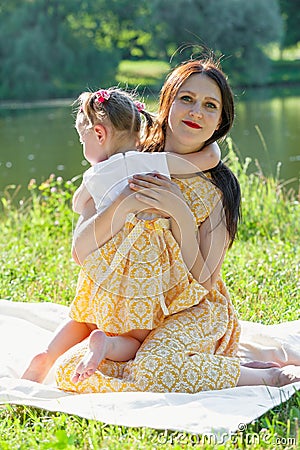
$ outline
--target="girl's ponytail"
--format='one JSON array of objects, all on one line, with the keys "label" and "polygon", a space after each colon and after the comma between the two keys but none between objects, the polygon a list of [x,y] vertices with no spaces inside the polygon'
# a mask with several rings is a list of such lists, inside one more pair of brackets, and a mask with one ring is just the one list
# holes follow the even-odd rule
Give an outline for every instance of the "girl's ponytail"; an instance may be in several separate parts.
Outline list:
[{"label": "girl's ponytail", "polygon": [[155,124],[155,116],[147,111],[146,110],[144,105],[139,102],[135,102],[136,107],[137,105],[138,110],[143,116],[145,119],[143,127],[142,140],[143,143],[150,137],[153,132],[153,128]]}]

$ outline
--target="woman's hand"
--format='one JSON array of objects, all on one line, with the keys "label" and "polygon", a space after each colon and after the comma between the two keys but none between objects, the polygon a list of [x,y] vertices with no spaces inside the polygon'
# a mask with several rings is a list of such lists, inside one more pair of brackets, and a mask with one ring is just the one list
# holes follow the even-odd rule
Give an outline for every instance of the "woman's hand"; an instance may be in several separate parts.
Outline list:
[{"label": "woman's hand", "polygon": [[138,201],[144,204],[158,212],[158,211],[165,217],[170,217],[177,221],[181,217],[184,210],[186,211],[188,207],[181,191],[177,184],[164,175],[157,173],[150,174],[138,174],[129,179],[129,186],[132,191],[136,192],[135,197]]},{"label": "woman's hand", "polygon": [[148,208],[148,206],[144,203],[139,200],[136,195],[128,184],[122,191],[119,196],[117,200],[117,206],[115,209],[115,213],[119,216],[125,219],[128,214],[132,213],[136,214]]}]

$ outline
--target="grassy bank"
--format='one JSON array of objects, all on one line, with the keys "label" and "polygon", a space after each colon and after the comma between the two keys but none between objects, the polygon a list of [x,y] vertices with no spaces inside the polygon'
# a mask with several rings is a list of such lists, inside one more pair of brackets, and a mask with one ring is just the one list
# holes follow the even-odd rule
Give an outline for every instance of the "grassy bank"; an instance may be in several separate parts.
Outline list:
[{"label": "grassy bank", "polygon": [[165,76],[170,69],[170,65],[166,62],[157,60],[145,60],[137,61],[125,60],[120,63],[117,77],[117,81],[123,84],[128,83],[133,86],[146,86],[151,89],[151,88],[156,90],[160,89]]},{"label": "grassy bank", "polygon": [[[116,80],[122,86],[127,86],[133,89],[137,87],[139,92],[146,95],[154,94],[158,93],[171,66],[168,62],[156,60],[147,60],[135,61],[125,60],[120,63],[117,75]],[[270,71],[265,83],[260,87],[279,87],[286,88],[289,86],[300,85],[300,59],[291,60],[289,59],[284,60],[280,59],[277,59],[272,61]]]},{"label": "grassy bank", "polygon": [[[235,305],[241,319],[261,322],[267,324],[298,319],[299,311],[299,260],[300,234],[299,215],[300,211],[299,196],[293,191],[285,191],[279,180],[266,179],[258,168],[257,174],[247,174],[247,161],[241,164],[231,149],[229,140],[229,164],[240,179],[243,195],[243,216],[238,239],[228,253],[223,268],[223,274]],[[18,205],[14,205],[12,193],[2,198],[2,212],[0,222],[0,297],[17,301],[28,301],[33,302],[50,301],[68,305],[74,294],[78,267],[71,261],[70,250],[72,229],[77,217],[71,212],[70,201],[75,188],[74,183],[52,177],[40,186],[31,185],[26,199]],[[190,435],[144,429],[109,426],[92,420],[20,406],[11,406],[0,410],[0,449],[7,449],[115,449],[192,448],[254,448],[297,448],[296,438],[299,443],[298,421],[300,417],[300,396],[298,392],[286,403],[273,409],[247,428],[247,433],[268,434],[268,439],[260,439],[258,443],[247,444],[241,434],[239,442],[222,445],[191,445],[197,442],[197,437]]]}]

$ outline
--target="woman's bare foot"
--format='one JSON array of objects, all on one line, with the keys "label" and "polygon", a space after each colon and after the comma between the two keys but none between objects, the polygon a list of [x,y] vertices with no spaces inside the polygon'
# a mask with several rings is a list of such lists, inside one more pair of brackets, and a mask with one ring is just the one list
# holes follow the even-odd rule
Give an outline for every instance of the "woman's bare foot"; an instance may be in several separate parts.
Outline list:
[{"label": "woman's bare foot", "polygon": [[49,356],[48,352],[43,352],[36,355],[32,360],[30,364],[23,374],[21,378],[37,382],[42,383],[46,377],[53,364],[53,362]]},{"label": "woman's bare foot", "polygon": [[283,386],[300,381],[300,366],[291,365],[287,365],[279,369],[275,368],[269,370],[273,371],[272,376],[272,378],[273,384],[270,385],[274,386],[279,387]]},{"label": "woman's bare foot", "polygon": [[89,338],[88,345],[88,350],[81,361],[77,366],[74,374],[72,378],[72,382],[75,383],[82,381],[91,376],[96,370],[101,361],[106,358],[108,343],[108,338],[104,332],[99,330],[94,330],[91,334]]},{"label": "woman's bare foot", "polygon": [[241,365],[240,370],[240,376],[237,385],[240,386],[244,386],[263,385],[270,386],[279,387],[299,381],[300,381],[300,366],[289,365],[282,367],[270,367],[268,368],[260,366],[259,368],[257,364],[253,367]]}]

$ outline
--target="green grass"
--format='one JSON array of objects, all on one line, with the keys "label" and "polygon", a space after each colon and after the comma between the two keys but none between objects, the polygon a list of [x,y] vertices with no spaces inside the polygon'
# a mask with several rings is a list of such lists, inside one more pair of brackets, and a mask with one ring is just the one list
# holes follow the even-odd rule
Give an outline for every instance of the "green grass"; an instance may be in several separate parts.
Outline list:
[{"label": "green grass", "polygon": [[[137,87],[138,91],[143,94],[143,92],[147,95],[151,93],[156,94],[161,88],[165,78],[171,67],[168,62],[156,60],[139,60],[135,61],[127,60],[123,60],[119,66],[116,80],[122,87],[125,86],[134,89]],[[271,60],[271,68],[270,73],[266,81],[266,85],[285,86],[300,84],[300,71],[299,48],[297,53],[289,53],[286,49],[285,59],[273,58]],[[270,57],[272,57],[272,52],[270,52]],[[291,54],[294,55],[292,59]]]},{"label": "green grass", "polygon": [[[240,180],[243,194],[243,220],[240,226],[238,239],[228,253],[223,266],[223,274],[235,305],[241,319],[269,324],[298,319],[299,313],[299,286],[300,211],[299,194],[284,187],[279,175],[277,179],[265,178],[257,166],[257,173],[248,174],[248,161],[241,163],[232,149],[232,142],[228,140],[228,162]],[[77,216],[71,212],[70,203],[76,184],[64,180],[51,178],[40,186],[32,185],[28,191],[27,199],[17,203],[12,192],[1,199],[2,209],[0,221],[0,297],[16,301],[28,301],[32,302],[49,301],[68,305],[74,294],[78,268],[71,260],[70,252],[72,228]],[[96,421],[83,419],[79,417],[21,406],[7,406],[0,409],[0,449],[113,449],[198,448],[247,448],[251,449],[270,448],[296,448],[300,445],[298,423],[300,416],[300,395],[298,391],[290,400],[268,412],[248,427],[246,431],[235,436],[237,443],[230,441],[226,444],[202,445],[201,437],[186,433],[106,425]]]},{"label": "green grass", "polygon": [[28,407],[7,405],[0,414],[0,450],[44,450],[49,449],[86,450],[101,449],[128,450],[135,449],[150,450],[158,448],[173,449],[216,449],[270,449],[282,449],[297,448],[300,443],[297,437],[300,406],[300,395],[296,395],[293,399],[267,413],[258,421],[249,425],[244,432],[232,433],[227,443],[222,443],[222,438],[205,436],[189,433],[143,428],[107,425],[97,421],[84,419],[77,416],[60,413],[53,413]]},{"label": "green grass", "polygon": [[68,303],[74,292],[78,267],[71,260],[71,254],[72,226],[77,216],[71,212],[71,199],[76,187],[74,183],[52,178],[38,186],[33,185],[28,192],[29,196],[20,202],[19,206],[15,206],[14,195],[7,195],[1,199],[3,212],[0,228],[1,235],[0,242],[0,259],[2,266],[0,277],[0,297],[20,301],[29,301],[33,302],[46,301],[51,301],[64,304]]},{"label": "green grass", "polygon": [[229,164],[240,180],[242,193],[242,221],[239,227],[238,239],[228,253],[223,266],[223,275],[230,290],[236,307],[243,319],[262,322],[268,324],[298,319],[299,315],[299,303],[300,281],[299,273],[300,251],[300,227],[299,218],[300,214],[299,193],[288,189],[280,179],[280,172],[276,179],[266,178],[263,174],[258,164],[256,173],[248,174],[247,170],[251,161],[250,157],[241,165],[232,148],[232,142],[227,140],[229,148]]},{"label": "green grass", "polygon": [[140,60],[138,61],[124,60],[120,63],[119,70],[119,75],[128,75],[131,77],[156,79],[162,77],[164,77],[170,68],[169,64],[166,62],[158,60]]},{"label": "green grass", "polygon": [[122,86],[127,86],[132,89],[138,88],[139,92],[145,91],[147,93],[159,91],[162,85],[166,75],[170,69],[170,65],[166,62],[157,60],[147,60],[135,61],[125,60],[120,63],[116,80]]}]

